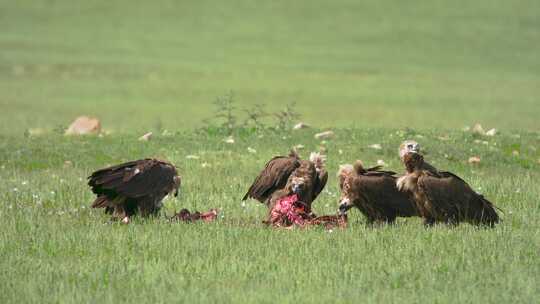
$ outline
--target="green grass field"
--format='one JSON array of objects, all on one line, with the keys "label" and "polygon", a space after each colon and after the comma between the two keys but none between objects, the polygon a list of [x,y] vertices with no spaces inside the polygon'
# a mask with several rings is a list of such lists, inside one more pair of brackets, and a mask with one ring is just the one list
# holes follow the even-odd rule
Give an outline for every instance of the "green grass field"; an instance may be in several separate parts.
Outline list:
[{"label": "green grass field", "polygon": [[191,128],[207,116],[208,106],[215,98],[232,90],[241,104],[266,103],[272,110],[295,100],[307,120],[321,127],[351,126],[370,127],[460,128],[478,121],[485,125],[499,128],[539,130],[538,117],[540,110],[540,4],[536,1],[362,1],[274,1],[267,3],[248,1],[156,1],[134,4],[130,1],[4,1],[0,2],[0,108],[0,131],[21,134],[27,127],[55,128],[82,113],[98,115],[109,130],[120,131],[149,128],[160,122],[168,129]]},{"label": "green grass field", "polygon": [[[158,1],[136,4],[131,1],[0,1],[0,230],[0,303],[122,303],[127,302],[300,303],[305,302],[390,303],[535,303],[540,296],[540,123],[540,6],[538,1],[275,1],[266,3],[250,1]],[[351,210],[349,229],[329,232],[321,228],[287,231],[266,228],[260,223],[266,209],[255,201],[239,201],[266,160],[302,143],[302,157],[326,145],[331,180],[313,207],[318,214],[335,213],[339,196],[335,175],[339,165],[361,159],[368,165],[384,159],[388,169],[403,172],[396,152],[400,142],[410,137],[423,144],[428,162],[459,175],[504,210],[502,223],[492,230],[468,226],[423,228],[420,219],[401,219],[393,226],[367,227],[359,211]],[[160,157],[175,163],[184,179],[180,196],[166,200],[163,217],[145,220],[137,219],[130,225],[111,224],[103,211],[88,208],[94,197],[86,185],[86,175],[107,165],[144,157]],[[238,110],[264,102],[270,112],[291,104],[314,129],[285,132],[235,130],[235,144],[224,143],[225,134],[200,130],[204,118],[212,117],[213,100],[233,91]],[[56,132],[80,114],[98,115],[108,136],[64,137]],[[223,212],[216,222],[209,224],[169,223],[165,217],[182,208],[205,210],[218,207]],[[495,137],[476,136],[460,129],[475,122],[501,130]],[[323,144],[312,135],[326,128],[334,129],[337,137]],[[157,134],[149,143],[136,140],[146,130]],[[44,134],[28,136],[28,129],[43,128]],[[470,156],[480,156],[480,165],[467,164]],[[380,143],[381,151],[368,147]]]}]

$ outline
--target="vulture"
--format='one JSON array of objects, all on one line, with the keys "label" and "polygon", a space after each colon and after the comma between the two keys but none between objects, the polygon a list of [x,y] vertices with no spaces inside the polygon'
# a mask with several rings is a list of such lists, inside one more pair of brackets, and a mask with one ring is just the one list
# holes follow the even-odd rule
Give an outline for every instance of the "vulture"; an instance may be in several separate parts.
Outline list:
[{"label": "vulture", "polygon": [[354,165],[345,165],[341,167],[338,173],[338,179],[341,192],[339,207],[340,214],[345,214],[350,208],[354,207],[358,208],[367,219],[368,223],[380,222],[393,223],[397,217],[410,217],[418,215],[409,194],[399,191],[396,186],[396,181],[395,172],[387,171],[382,171],[380,166],[365,169],[361,161],[357,161]]},{"label": "vulture", "polygon": [[412,193],[416,208],[418,212],[424,219],[425,225],[432,225],[437,222],[442,222],[450,224],[458,224],[461,222],[468,222],[472,224],[492,227],[499,222],[499,217],[496,211],[496,206],[481,195],[476,192],[462,179],[456,175],[450,172],[442,171],[433,172],[425,169],[425,163],[422,154],[411,152],[404,155],[403,160],[407,171],[406,175],[398,179],[397,186],[400,191]]},{"label": "vulture", "polygon": [[[399,150],[399,155],[402,163],[404,163],[404,158],[407,153],[421,153],[420,150],[420,144],[413,140],[406,140],[400,145]],[[435,175],[438,171],[435,167],[426,162],[424,162],[421,169],[434,173]]]},{"label": "vulture", "polygon": [[[311,212],[311,204],[321,192],[324,188],[328,179],[328,173],[325,168],[325,156],[318,153],[311,153],[309,160],[302,160],[294,150],[287,156],[277,156],[271,159],[254,181],[245,195],[242,200],[252,198],[257,200],[269,207],[268,219],[265,223],[270,223],[282,220],[283,210],[287,209],[291,216],[302,222],[313,216]],[[297,220],[291,220],[293,225]],[[287,206],[282,209],[278,206]]]},{"label": "vulture", "polygon": [[177,196],[181,181],[175,166],[168,162],[155,159],[141,159],[105,168],[94,172],[88,178],[88,184],[93,192],[97,197],[91,206],[93,208],[105,208],[107,213],[111,213],[114,219],[120,219],[125,223],[129,223],[131,215],[139,214],[144,217],[152,215],[156,215],[162,206],[162,201],[165,196],[174,191],[174,195]]},{"label": "vulture", "polygon": [[325,156],[318,153],[311,153],[310,160],[301,160],[297,152],[293,150],[286,156],[276,156],[266,163],[265,167],[257,177],[243,198],[243,201],[249,198],[255,199],[270,207],[272,197],[277,193],[282,196],[297,194],[300,200],[306,204],[310,205],[325,187],[328,178],[328,174],[325,168]]}]

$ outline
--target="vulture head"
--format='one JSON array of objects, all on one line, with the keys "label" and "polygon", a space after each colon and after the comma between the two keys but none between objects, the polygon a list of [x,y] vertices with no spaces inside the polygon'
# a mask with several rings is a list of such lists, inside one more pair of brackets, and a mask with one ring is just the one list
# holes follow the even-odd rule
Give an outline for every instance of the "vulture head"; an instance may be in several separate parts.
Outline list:
[{"label": "vulture head", "polygon": [[420,153],[420,144],[413,140],[406,140],[400,145],[399,150],[399,155],[401,160],[404,161],[404,156],[408,153]]},{"label": "vulture head", "polygon": [[291,191],[295,194],[299,194],[305,191],[306,186],[305,179],[306,178],[302,177],[293,176],[290,183]]},{"label": "vulture head", "polygon": [[354,165],[354,166],[349,164],[340,166],[340,170],[338,172],[338,176],[339,184],[341,191],[341,195],[339,205],[339,210],[340,214],[344,215],[347,211],[353,207],[355,202],[359,199],[358,192],[353,190],[353,185],[354,181],[358,174],[364,172],[363,163],[358,159]]}]

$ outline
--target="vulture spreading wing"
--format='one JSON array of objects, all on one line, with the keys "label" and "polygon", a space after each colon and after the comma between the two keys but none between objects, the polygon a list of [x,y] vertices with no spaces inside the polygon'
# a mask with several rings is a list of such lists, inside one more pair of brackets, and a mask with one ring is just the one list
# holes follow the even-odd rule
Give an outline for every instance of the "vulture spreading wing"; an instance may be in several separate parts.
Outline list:
[{"label": "vulture spreading wing", "polygon": [[348,165],[342,167],[338,174],[339,182],[341,191],[340,208],[340,213],[345,214],[347,210],[353,207],[357,207],[366,217],[369,223],[377,222],[394,222],[397,217],[406,217],[417,216],[414,204],[410,199],[408,194],[399,191],[396,186],[396,181],[395,172],[387,171],[382,171],[380,166],[364,169],[361,162],[357,161],[354,166]]},{"label": "vulture spreading wing", "polygon": [[266,164],[264,168],[254,181],[245,195],[242,200],[250,198],[256,199],[262,203],[267,204],[270,197],[274,192],[285,187],[290,176],[300,165],[300,160],[296,152],[292,151],[288,156],[277,156],[273,158]]},{"label": "vulture spreading wing", "polygon": [[493,226],[500,221],[494,205],[480,194],[476,192],[462,179],[456,175],[450,172],[442,171],[434,172],[423,170],[423,156],[417,153],[408,153],[404,158],[408,173],[405,179],[405,190],[412,191],[416,207],[421,215],[425,219],[425,223],[429,225],[438,222],[442,222],[454,224],[464,221],[472,224]]},{"label": "vulture spreading wing", "polygon": [[271,223],[282,220],[285,215],[282,207],[286,205],[292,208],[294,214],[289,214],[289,216],[301,218],[311,218],[313,215],[311,211],[311,204],[323,190],[327,182],[328,174],[324,167],[325,161],[325,157],[317,153],[312,153],[309,160],[301,160],[295,151],[292,151],[288,157],[282,156],[275,157],[267,163],[265,167],[251,186],[243,199],[252,198],[256,199],[270,207],[266,223]]},{"label": "vulture spreading wing", "polygon": [[153,215],[157,213],[162,205],[161,200],[175,189],[175,195],[177,195],[180,184],[180,178],[174,165],[167,162],[155,159],[144,159],[128,162],[96,171],[89,176],[88,184],[97,196],[96,200],[92,203],[92,208],[106,208],[107,213],[112,213],[114,218],[118,218],[127,223],[130,216],[139,213],[143,216]]}]

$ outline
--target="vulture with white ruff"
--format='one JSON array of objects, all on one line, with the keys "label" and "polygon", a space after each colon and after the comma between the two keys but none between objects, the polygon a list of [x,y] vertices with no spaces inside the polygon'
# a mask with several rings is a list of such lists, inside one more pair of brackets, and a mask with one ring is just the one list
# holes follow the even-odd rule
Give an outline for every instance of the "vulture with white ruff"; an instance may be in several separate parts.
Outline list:
[{"label": "vulture with white ruff", "polygon": [[380,222],[393,223],[397,217],[409,217],[418,215],[415,208],[414,204],[407,193],[400,192],[396,186],[396,181],[395,172],[381,170],[381,166],[374,167],[365,169],[361,161],[358,160],[354,165],[342,165],[338,173],[339,186],[341,191],[340,203],[339,208],[340,214],[345,214],[351,207],[357,207],[360,211],[366,217],[369,224],[376,222]]},{"label": "vulture with white ruff", "polygon": [[114,219],[119,219],[128,224],[132,215],[139,214],[144,217],[152,215],[156,215],[161,208],[163,198],[174,191],[177,196],[181,181],[175,166],[168,162],[155,159],[141,159],[106,168],[96,171],[89,176],[88,184],[97,196],[96,200],[92,203],[92,208],[106,208],[106,213],[111,213]]}]

